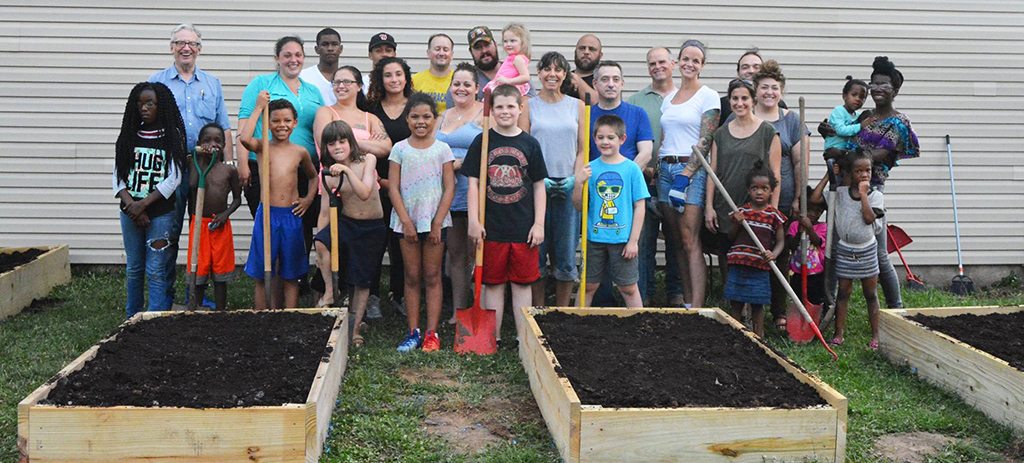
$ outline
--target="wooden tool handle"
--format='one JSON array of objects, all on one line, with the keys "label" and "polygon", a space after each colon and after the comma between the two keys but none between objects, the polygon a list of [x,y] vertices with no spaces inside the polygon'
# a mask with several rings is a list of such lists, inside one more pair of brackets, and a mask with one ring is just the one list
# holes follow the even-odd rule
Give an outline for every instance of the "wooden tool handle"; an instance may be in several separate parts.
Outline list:
[{"label": "wooden tool handle", "polygon": [[[582,196],[581,239],[581,263],[582,270],[579,275],[581,280],[578,297],[578,303],[581,308],[585,307],[587,257],[588,237],[587,231],[588,227],[589,205],[589,180],[584,182]],[[584,126],[584,130],[587,135],[582,151],[582,154],[584,163],[589,162],[590,148],[590,120],[591,116],[590,95],[588,92],[585,96],[585,105],[583,121]]]},{"label": "wooden tool handle", "polygon": [[[486,89],[484,95],[484,101],[482,127],[482,140],[480,154],[480,165],[478,187],[478,218],[481,229],[485,226],[486,193],[488,178],[488,169],[489,125],[490,109],[491,89]],[[483,242],[479,243],[476,255],[476,266],[483,266]]]},{"label": "wooden tool handle", "polygon": [[[262,144],[260,170],[261,194],[261,200],[263,208],[263,240],[264,272],[272,272],[271,257],[270,202],[270,179],[271,175],[270,168],[269,137],[269,105],[264,106],[262,117]],[[265,281],[265,285],[270,285],[270,281]],[[270,307],[270,301],[267,301],[267,307]]]}]

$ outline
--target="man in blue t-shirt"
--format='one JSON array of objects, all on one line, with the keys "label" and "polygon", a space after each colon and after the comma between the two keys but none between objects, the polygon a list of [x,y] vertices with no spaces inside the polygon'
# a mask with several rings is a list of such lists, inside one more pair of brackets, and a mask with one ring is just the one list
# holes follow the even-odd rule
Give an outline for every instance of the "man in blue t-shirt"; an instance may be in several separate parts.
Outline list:
[{"label": "man in blue t-shirt", "polygon": [[583,188],[588,188],[588,214],[584,217],[589,245],[586,252],[586,288],[585,305],[590,306],[598,289],[602,284],[608,287],[612,282],[616,285],[627,307],[643,307],[642,300],[637,283],[639,279],[638,244],[645,213],[645,201],[650,195],[640,167],[620,153],[621,146],[630,143],[623,120],[615,115],[604,115],[595,121],[592,133],[600,157],[584,165],[577,172],[572,201],[578,210],[582,210]]},{"label": "man in blue t-shirt", "polygon": [[[624,121],[626,139],[620,150],[621,154],[628,159],[634,161],[643,169],[651,159],[654,142],[652,127],[647,113],[640,107],[622,101],[622,91],[624,87],[624,81],[621,66],[613,61],[600,61],[595,71],[594,86],[599,95],[598,104],[591,108],[591,126],[593,127],[596,120],[606,114],[616,115]],[[590,142],[590,161],[600,156],[594,142],[594,137],[591,133]]]}]

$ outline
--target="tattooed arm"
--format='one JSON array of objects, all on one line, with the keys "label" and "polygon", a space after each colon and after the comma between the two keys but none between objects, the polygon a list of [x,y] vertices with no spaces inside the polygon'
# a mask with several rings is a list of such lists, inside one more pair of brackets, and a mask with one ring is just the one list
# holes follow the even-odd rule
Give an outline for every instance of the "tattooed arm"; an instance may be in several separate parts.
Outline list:
[{"label": "tattooed arm", "polygon": [[[721,111],[718,109],[714,109],[702,113],[700,135],[697,145],[703,155],[707,157],[710,151],[712,137],[715,130],[717,129]],[[691,156],[682,174],[686,176],[691,177],[701,169],[701,164],[695,157]]]},{"label": "tattooed arm", "polygon": [[368,114],[368,122],[370,126],[365,129],[371,133],[371,138],[364,140],[358,140],[359,148],[364,152],[372,155],[380,159],[387,159],[390,154],[392,146],[392,142],[388,136],[383,124],[376,115]]}]

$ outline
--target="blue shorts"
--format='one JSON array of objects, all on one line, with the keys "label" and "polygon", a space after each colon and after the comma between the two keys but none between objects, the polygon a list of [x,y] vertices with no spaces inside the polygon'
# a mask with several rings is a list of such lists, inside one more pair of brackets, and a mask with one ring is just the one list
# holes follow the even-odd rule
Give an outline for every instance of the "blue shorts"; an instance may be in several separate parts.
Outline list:
[{"label": "blue shorts", "polygon": [[[272,275],[281,277],[286,280],[295,280],[307,275],[309,268],[309,261],[304,242],[302,218],[293,214],[291,207],[277,207],[271,206],[270,217],[271,239],[271,261]],[[263,233],[263,208],[262,203],[257,209],[254,219],[252,237],[248,259],[245,266],[245,273],[253,278],[262,280],[264,276]]]},{"label": "blue shorts", "polygon": [[[661,162],[657,187],[658,202],[671,204],[669,197],[669,193],[676,176],[682,173],[685,168],[686,164],[680,163],[669,163]],[[686,190],[685,204],[698,206],[703,208],[705,206],[707,173],[704,169],[700,169],[691,179],[690,183]]]}]

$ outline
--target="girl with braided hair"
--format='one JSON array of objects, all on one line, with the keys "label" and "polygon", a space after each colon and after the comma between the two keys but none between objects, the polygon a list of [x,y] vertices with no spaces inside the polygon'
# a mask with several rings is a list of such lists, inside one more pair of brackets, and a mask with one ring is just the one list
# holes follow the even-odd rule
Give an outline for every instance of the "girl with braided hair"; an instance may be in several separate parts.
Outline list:
[{"label": "girl with braided hair", "polygon": [[187,160],[186,132],[178,107],[170,90],[162,83],[141,82],[133,88],[126,104],[121,130],[115,145],[115,166],[113,178],[113,190],[120,203],[120,220],[126,260],[127,317],[142,310],[144,298],[143,287],[144,278],[148,278],[150,297],[148,311],[169,310],[170,300],[164,296],[167,292],[167,267],[169,261],[176,258],[170,247],[170,232],[174,221],[175,191],[181,180],[181,170]]}]

